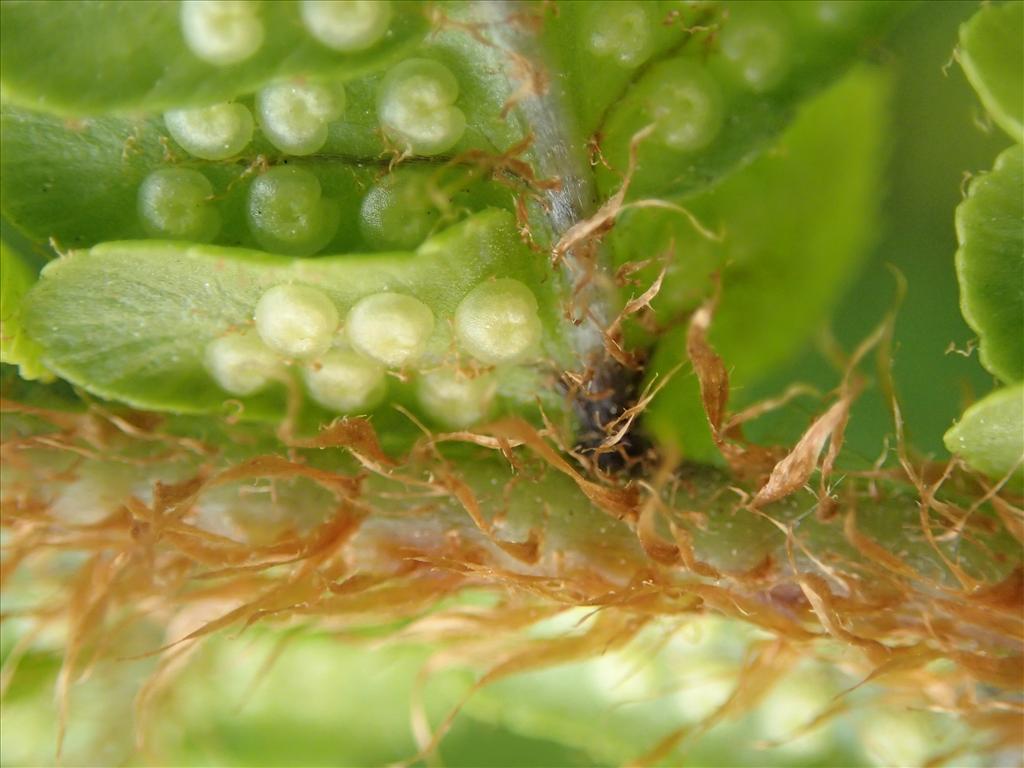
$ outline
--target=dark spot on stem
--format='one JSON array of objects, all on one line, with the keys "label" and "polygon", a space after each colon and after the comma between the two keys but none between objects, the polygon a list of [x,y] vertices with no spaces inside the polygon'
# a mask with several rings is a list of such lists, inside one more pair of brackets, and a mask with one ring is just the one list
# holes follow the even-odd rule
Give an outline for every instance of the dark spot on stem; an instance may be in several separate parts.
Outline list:
[{"label": "dark spot on stem", "polygon": [[638,474],[653,450],[653,444],[643,432],[642,415],[635,416],[622,436],[612,445],[604,445],[619,429],[624,413],[635,406],[641,395],[644,373],[644,367],[627,368],[608,357],[595,371],[588,387],[575,393],[573,405],[579,422],[579,429],[575,450],[584,455],[591,457],[600,471],[613,474],[627,473]]}]

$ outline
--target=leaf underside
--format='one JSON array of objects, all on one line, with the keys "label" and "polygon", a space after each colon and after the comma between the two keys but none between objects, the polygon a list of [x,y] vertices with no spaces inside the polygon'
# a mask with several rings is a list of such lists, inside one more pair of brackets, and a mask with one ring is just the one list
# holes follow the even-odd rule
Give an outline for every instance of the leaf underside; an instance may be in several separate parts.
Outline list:
[{"label": "leaf underside", "polygon": [[168,0],[79,2],[56,0],[14,0],[0,5],[0,53],[4,101],[69,117],[114,113],[131,114],[209,104],[250,93],[270,80],[294,76],[321,75],[351,79],[399,60],[421,41],[430,27],[420,3],[397,0],[387,36],[368,50],[342,54],[321,45],[302,27],[298,2],[266,2],[260,6],[265,37],[261,46],[248,60],[222,67],[203,61],[190,51],[181,33],[180,3]]},{"label": "leaf underside", "polygon": [[[414,295],[432,309],[436,322],[426,355],[441,363],[452,344],[449,322],[459,301],[474,286],[495,276],[516,278],[537,289],[546,323],[555,326],[559,305],[543,281],[544,274],[523,257],[524,247],[517,238],[510,214],[493,209],[480,214],[428,241],[418,253],[325,256],[311,259],[296,259],[247,250],[152,241],[114,242],[77,252],[49,264],[24,309],[24,325],[42,347],[45,364],[64,378],[99,395],[143,408],[188,413],[214,412],[232,408],[203,365],[204,349],[213,339],[252,325],[254,308],[262,293],[276,285],[295,282],[319,288],[334,301],[342,315],[361,297],[385,291]],[[242,400],[247,417],[281,420],[285,409],[285,392],[281,389]],[[506,377],[504,390],[517,401],[525,373]],[[565,355],[554,338],[544,352],[553,356]]]}]

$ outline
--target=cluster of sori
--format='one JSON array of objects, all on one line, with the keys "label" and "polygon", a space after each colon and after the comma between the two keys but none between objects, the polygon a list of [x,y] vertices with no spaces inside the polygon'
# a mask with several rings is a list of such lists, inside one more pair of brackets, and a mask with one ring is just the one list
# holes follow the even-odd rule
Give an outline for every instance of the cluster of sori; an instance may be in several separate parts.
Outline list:
[{"label": "cluster of sori", "polygon": [[[259,4],[246,0],[184,0],[181,4],[181,28],[186,44],[198,58],[218,66],[228,66],[240,63],[254,55],[264,43],[265,31]],[[356,0],[348,2],[332,2],[328,0],[301,0],[300,5],[302,22],[308,31],[317,41],[335,51],[349,53],[366,50],[386,37],[392,14],[388,0]]]},{"label": "cluster of sori", "polygon": [[720,32],[720,54],[711,62],[723,71],[716,72],[696,59],[678,59],[668,63],[658,74],[657,82],[653,84],[651,112],[657,126],[657,137],[671,149],[686,152],[702,149],[716,137],[725,119],[727,110],[720,79],[728,79],[753,92],[762,93],[770,91],[781,83],[787,71],[789,44],[786,18],[773,6],[743,8],[745,12],[733,13]]},{"label": "cluster of sori", "polygon": [[[696,31],[705,31],[714,44],[714,56],[709,48],[693,47],[684,54],[655,64],[642,89],[645,116],[656,125],[655,137],[668,149],[684,153],[695,152],[708,146],[718,136],[730,113],[729,103],[737,93],[763,95],[781,88],[793,67],[793,53],[798,24],[841,29],[859,12],[855,3],[831,2],[806,2],[783,7],[768,3],[741,3],[728,6],[728,13]],[[629,71],[645,66],[656,51],[656,28],[672,21],[659,18],[652,4],[628,0],[623,2],[594,4],[582,17],[582,44],[587,54]]]},{"label": "cluster of sori", "polygon": [[[167,111],[162,119],[173,141],[192,158],[209,161],[231,161],[239,158],[252,141],[257,126],[268,143],[285,156],[303,157],[319,152],[327,141],[331,124],[343,118],[347,97],[341,83],[303,79],[272,82],[253,95],[253,109],[238,101]],[[411,58],[394,65],[377,83],[377,111],[381,133],[402,154],[432,157],[450,150],[461,138],[467,125],[464,114],[455,103],[459,95],[459,82],[447,66],[431,58]],[[338,207],[323,197],[320,182],[312,172],[296,167],[275,167],[259,175],[250,185],[247,209],[250,233],[260,247],[272,252],[302,256],[318,252],[332,239],[338,227]],[[217,195],[208,178],[199,170],[173,166],[152,172],[139,186],[138,207],[144,229],[153,237],[208,242],[217,237],[221,222]],[[225,66],[247,59],[258,49],[264,36],[258,3],[205,0],[182,2],[182,31],[191,51],[210,63]],[[368,2],[301,2],[301,17],[308,30],[319,42],[343,53],[367,49],[385,37],[392,12],[388,1]],[[368,217],[380,206],[373,204]]]},{"label": "cluster of sori", "polygon": [[494,368],[523,362],[537,351],[541,333],[537,299],[526,285],[509,277],[482,282],[466,294],[455,310],[452,324],[458,353],[475,361],[474,366],[445,365],[427,351],[437,326],[434,311],[419,298],[403,293],[385,291],[366,295],[349,307],[343,321],[336,303],[321,288],[295,283],[276,285],[263,293],[253,311],[253,327],[229,333],[209,343],[205,357],[207,371],[224,390],[238,396],[252,395],[287,376],[290,365],[298,368],[310,398],[325,408],[342,413],[366,411],[380,403],[386,393],[388,369],[414,373],[417,397],[425,412],[444,425],[466,427],[488,416],[494,405],[498,383]]},{"label": "cluster of sori", "polygon": [[[465,115],[455,104],[459,95],[459,84],[453,73],[443,64],[430,58],[410,58],[393,66],[380,81],[377,92],[377,112],[382,132],[400,150],[410,155],[433,156],[451,149],[463,135],[466,125]],[[329,125],[344,115],[346,100],[344,88],[337,83],[298,80],[270,83],[255,94],[254,105],[260,129],[269,143],[285,155],[306,156],[321,150],[328,138]],[[168,111],[163,118],[172,137],[189,155],[205,160],[226,160],[238,156],[251,142],[256,122],[247,106],[236,101],[195,108]]]},{"label": "cluster of sori", "polygon": [[[336,201],[325,196],[318,176],[310,169],[293,166],[276,166],[260,174],[249,184],[246,205],[246,219],[251,236],[259,247],[269,252],[292,256],[310,256],[320,252],[331,242],[338,230],[340,214]],[[190,168],[170,167],[152,171],[140,185],[137,204],[140,218],[146,233],[155,238],[204,243],[214,242],[220,231],[222,198],[202,171]],[[376,250],[411,250],[422,243],[436,225],[439,212],[434,202],[428,176],[414,169],[394,171],[383,176],[367,190],[360,208],[358,226],[363,239]]]}]

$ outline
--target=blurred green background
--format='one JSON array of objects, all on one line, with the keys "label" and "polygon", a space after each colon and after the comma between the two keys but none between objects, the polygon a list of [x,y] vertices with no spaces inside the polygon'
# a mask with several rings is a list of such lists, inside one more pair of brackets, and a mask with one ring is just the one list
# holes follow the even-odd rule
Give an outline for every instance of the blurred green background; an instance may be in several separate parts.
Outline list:
[{"label": "blurred green background", "polygon": [[[131,724],[134,686],[155,666],[152,662],[102,662],[75,688],[63,758],[64,765],[315,766],[377,766],[405,761],[418,752],[410,725],[410,699],[417,674],[434,649],[418,643],[380,649],[311,629],[295,630],[284,645],[279,633],[257,629],[238,637],[220,637],[205,645],[169,690],[155,698],[143,750],[134,752]],[[769,638],[725,618],[695,617],[649,629],[628,649],[583,662],[515,676],[485,688],[471,697],[431,763],[452,766],[613,766],[635,759],[680,725],[694,725],[730,696],[749,645]],[[859,681],[830,663],[843,659],[844,649],[825,649],[829,663],[805,659],[778,685],[757,709],[685,743],[668,763],[705,766],[914,766],[970,740],[971,733],[955,719],[877,702],[878,691],[867,685],[848,698],[849,710],[812,731],[792,738],[799,728],[828,707],[833,696]],[[56,655],[37,649],[24,658],[6,696],[2,756],[5,766],[53,765],[52,686],[57,667]],[[467,690],[473,676],[457,668],[432,675],[424,690],[431,722],[436,725]],[[573,610],[534,630],[534,637],[577,631],[587,612]],[[958,766],[985,766],[980,757],[959,756]],[[760,742],[783,741],[774,748]]]},{"label": "blurred green background", "polygon": [[[832,330],[843,348],[851,351],[892,307],[897,288],[889,264],[906,277],[908,291],[897,318],[893,370],[909,439],[917,450],[943,460],[947,455],[940,438],[968,403],[993,389],[994,379],[979,366],[976,350],[968,357],[950,350],[966,350],[974,335],[960,316],[953,256],[956,249],[953,214],[962,197],[965,174],[989,170],[997,154],[1011,142],[989,120],[953,56],[958,26],[977,10],[979,3],[947,0],[923,3],[903,19],[888,42],[883,62],[896,75],[891,117],[892,139],[879,240],[858,280],[848,288],[833,318]],[[869,389],[855,406],[847,432],[847,450],[871,461],[880,453],[879,435],[894,434],[887,404],[877,389]],[[793,380],[807,381],[826,391],[836,385],[837,373],[813,347],[792,364],[751,389],[750,400],[781,391]],[[814,415],[809,402],[805,420],[799,425],[791,419],[770,417],[750,431],[760,439],[788,439]]]}]

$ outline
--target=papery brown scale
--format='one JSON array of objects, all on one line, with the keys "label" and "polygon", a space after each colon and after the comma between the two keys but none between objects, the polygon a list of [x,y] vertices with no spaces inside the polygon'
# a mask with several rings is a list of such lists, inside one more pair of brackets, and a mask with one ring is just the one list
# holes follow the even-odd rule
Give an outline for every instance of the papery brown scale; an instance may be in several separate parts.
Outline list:
[{"label": "papery brown scale", "polygon": [[638,492],[635,487],[615,487],[603,486],[585,478],[562,458],[540,435],[536,430],[525,421],[515,418],[508,418],[486,426],[483,430],[494,436],[517,441],[527,446],[554,469],[570,477],[585,495],[600,508],[619,519],[633,519],[637,516]]},{"label": "papery brown scale", "polygon": [[500,539],[494,534],[491,522],[485,518],[475,495],[466,483],[447,471],[440,478],[440,482],[446,487],[465,509],[479,530],[495,545],[516,559],[528,564],[536,563],[539,557],[541,538],[541,532],[532,528],[525,542],[512,542]]},{"label": "papery brown scale", "polygon": [[841,399],[820,416],[804,434],[787,456],[774,467],[768,480],[755,496],[752,502],[756,505],[763,505],[783,498],[803,487],[817,466],[817,462],[827,440],[837,440],[836,433],[845,425],[850,405],[849,399]]}]

